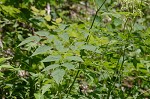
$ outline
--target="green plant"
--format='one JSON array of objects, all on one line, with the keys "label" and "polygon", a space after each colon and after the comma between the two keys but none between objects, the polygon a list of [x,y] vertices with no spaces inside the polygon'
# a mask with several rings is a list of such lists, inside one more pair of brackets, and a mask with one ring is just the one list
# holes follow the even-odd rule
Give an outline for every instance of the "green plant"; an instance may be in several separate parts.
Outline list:
[{"label": "green plant", "polygon": [[[0,60],[0,97],[6,98],[39,99],[43,99],[56,98],[60,99],[65,98],[70,99],[85,98],[100,98],[104,99],[115,98],[150,98],[149,89],[150,72],[149,63],[150,65],[149,56],[149,35],[150,31],[149,24],[149,11],[145,10],[148,8],[149,1],[145,0],[144,1],[136,0],[132,1],[124,0],[117,1],[109,0],[103,0],[100,2],[97,0],[93,1],[91,0],[86,3],[99,8],[94,12],[96,13],[92,20],[87,21],[85,13],[76,13],[79,18],[75,18],[75,21],[68,20],[68,16],[64,16],[66,12],[62,9],[68,7],[68,5],[75,5],[80,8],[82,6],[76,5],[79,1],[71,1],[59,0],[59,2],[54,1],[48,2],[47,0],[37,2],[37,4],[34,4],[35,1],[18,2],[18,5],[8,0],[3,0],[3,2],[0,6],[1,26],[1,35],[0,46],[2,54]],[[44,6],[49,3],[52,11],[50,15],[45,11]],[[75,9],[70,7],[67,13],[70,12]],[[27,11],[27,15],[26,15],[21,11]],[[7,10],[11,8],[10,12]],[[59,6],[55,5],[59,4]]]}]

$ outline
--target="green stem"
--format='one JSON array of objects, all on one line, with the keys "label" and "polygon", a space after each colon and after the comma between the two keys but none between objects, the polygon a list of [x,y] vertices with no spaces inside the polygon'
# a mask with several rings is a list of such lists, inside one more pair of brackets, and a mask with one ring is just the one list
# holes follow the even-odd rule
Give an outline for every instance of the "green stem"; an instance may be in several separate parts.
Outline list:
[{"label": "green stem", "polygon": [[[115,70],[113,75],[118,74],[118,76],[114,81],[112,85],[112,88],[111,86],[108,92],[107,99],[109,99],[110,96],[112,91],[113,91],[113,90],[115,86],[115,84],[117,80],[118,77],[120,81],[119,81],[121,84],[121,77],[122,79],[121,72],[122,72],[125,59],[125,52],[126,44],[125,47],[123,50],[123,55],[120,55],[120,58],[123,57],[123,59],[120,67],[119,64],[119,60],[121,59],[118,59],[118,61],[116,65],[116,70]],[[124,32],[125,32],[125,28],[129,19],[129,17],[128,17],[125,22],[124,24],[123,31]],[[127,39],[126,41],[128,41]],[[118,68],[119,68],[119,69],[118,70]]]},{"label": "green stem", "polygon": [[[79,74],[80,70],[78,70],[72,83],[68,92],[69,95],[71,91],[76,80]],[[68,95],[67,96],[68,98]]]},{"label": "green stem", "polygon": [[103,6],[107,0],[105,0],[102,4],[97,10],[96,12],[93,20],[90,28],[89,29],[89,35],[87,37],[85,42],[87,42],[87,44],[90,38],[90,33],[91,35],[90,30],[91,30],[93,26],[97,15],[100,10]]},{"label": "green stem", "polygon": [[[97,10],[93,20],[90,28],[89,29],[89,35],[87,37],[85,42],[88,43],[90,38],[90,30],[91,30],[93,26],[97,15],[100,10],[103,6],[107,0],[105,0],[102,4]],[[69,88],[69,92],[68,90],[67,96],[68,98],[68,93],[69,95],[71,91],[76,80],[78,76],[80,71],[81,63],[79,63],[79,69],[76,74],[74,79],[70,87]],[[81,56],[82,58],[82,55]]]}]

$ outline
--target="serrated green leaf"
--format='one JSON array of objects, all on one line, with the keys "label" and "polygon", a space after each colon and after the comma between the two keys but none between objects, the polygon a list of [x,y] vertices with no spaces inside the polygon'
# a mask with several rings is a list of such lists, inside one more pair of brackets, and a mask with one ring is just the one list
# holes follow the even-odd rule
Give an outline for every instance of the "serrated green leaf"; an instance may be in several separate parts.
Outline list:
[{"label": "serrated green leaf", "polygon": [[62,41],[58,40],[54,40],[54,44],[56,48],[59,52],[65,52],[69,50],[66,48],[64,48]]},{"label": "serrated green leaf", "polygon": [[47,37],[50,33],[47,31],[38,31],[34,33],[40,36],[46,36]]},{"label": "serrated green leaf", "polygon": [[66,33],[62,33],[64,34],[60,34],[59,37],[62,38],[65,42],[69,42],[69,35]]},{"label": "serrated green leaf", "polygon": [[121,25],[122,24],[122,20],[118,19],[114,19],[114,25],[117,26]]},{"label": "serrated green leaf", "polygon": [[69,70],[72,69],[75,69],[75,66],[73,64],[69,63],[65,63],[61,65],[65,67]]},{"label": "serrated green leaf", "polygon": [[44,53],[51,49],[51,47],[44,45],[39,47],[35,50],[35,52],[30,56],[33,56]]},{"label": "serrated green leaf", "polygon": [[78,56],[68,56],[67,55],[66,60],[73,61],[83,62],[82,58]]},{"label": "serrated green leaf", "polygon": [[32,36],[30,37],[29,37],[22,41],[18,46],[18,47],[30,42],[34,41],[39,42],[41,40],[40,37],[36,36]]},{"label": "serrated green leaf", "polygon": [[46,67],[46,68],[41,71],[49,71],[50,69],[54,69],[60,66],[59,64],[53,64]]},{"label": "serrated green leaf", "polygon": [[46,92],[48,91],[51,86],[51,84],[47,84],[43,86],[42,87],[42,95]]},{"label": "serrated green leaf", "polygon": [[85,45],[81,47],[81,49],[85,49],[86,50],[95,52],[96,51],[96,47],[92,45]]},{"label": "serrated green leaf", "polygon": [[55,69],[57,70],[53,71],[51,75],[54,79],[57,84],[61,84],[60,83],[63,79],[64,74],[65,76],[65,71],[62,69]]},{"label": "serrated green leaf", "polygon": [[54,55],[50,55],[48,56],[40,62],[49,62],[54,61],[58,61],[62,58],[61,57],[60,55],[52,56]]}]

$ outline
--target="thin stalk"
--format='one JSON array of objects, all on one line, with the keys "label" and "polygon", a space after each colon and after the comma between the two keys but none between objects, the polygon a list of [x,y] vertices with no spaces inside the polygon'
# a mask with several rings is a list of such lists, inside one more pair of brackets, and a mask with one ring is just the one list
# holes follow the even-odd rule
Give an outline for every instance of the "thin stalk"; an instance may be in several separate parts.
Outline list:
[{"label": "thin stalk", "polygon": [[[119,56],[121,57],[119,58],[123,57],[120,67],[119,64],[119,60],[121,59],[118,59],[118,61],[116,65],[116,69],[114,73],[113,75],[118,74],[118,76],[114,81],[111,88],[110,88],[108,92],[107,99],[109,99],[110,96],[112,91],[113,91],[113,89],[115,86],[115,84],[117,80],[118,77],[119,79],[120,80],[121,78],[121,72],[123,69],[123,67],[125,59],[125,54],[126,50],[125,52],[126,45],[125,48],[123,50],[123,54]],[[123,27],[123,31],[125,31],[125,28],[129,19],[129,17],[128,17],[125,22]],[[117,70],[118,67],[120,69]],[[129,39],[125,40],[128,41],[128,40]],[[121,81],[118,82],[122,83],[121,82]],[[129,35],[129,34],[128,33],[128,35]]]},{"label": "thin stalk", "polygon": [[102,4],[97,10],[95,14],[94,18],[91,25],[89,29],[89,34],[87,37],[85,42],[88,43],[89,41],[91,32],[90,31],[91,30],[93,26],[97,15],[100,10],[103,6],[107,0],[105,0]]},{"label": "thin stalk", "polygon": [[[68,92],[69,95],[75,82],[79,74],[80,70],[78,70],[72,83]],[[67,97],[68,97],[68,96],[67,95]]]},{"label": "thin stalk", "polygon": [[[97,15],[100,10],[103,6],[107,0],[105,0],[102,4],[97,10],[91,25],[89,29],[89,35],[87,37],[85,42],[88,43],[89,42],[90,34],[91,34],[90,30],[91,30],[93,26]],[[71,91],[78,76],[80,71],[81,65],[81,63],[79,63],[79,69],[76,74],[74,79],[70,87],[69,88],[69,92],[68,90],[67,96],[68,98],[68,93],[69,95]],[[82,55],[81,56],[82,58]]]}]

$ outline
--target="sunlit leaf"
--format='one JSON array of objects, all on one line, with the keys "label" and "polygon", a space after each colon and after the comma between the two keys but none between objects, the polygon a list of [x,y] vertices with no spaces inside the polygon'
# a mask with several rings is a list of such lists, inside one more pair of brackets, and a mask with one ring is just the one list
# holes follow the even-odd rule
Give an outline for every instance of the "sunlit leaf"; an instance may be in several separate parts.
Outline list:
[{"label": "sunlit leaf", "polygon": [[47,84],[43,86],[42,87],[42,95],[49,90],[51,89],[49,89],[51,86],[51,84]]},{"label": "sunlit leaf", "polygon": [[22,41],[18,46],[18,47],[30,42],[34,41],[35,42],[39,42],[41,40],[40,37],[36,36],[33,36],[29,37]]},{"label": "sunlit leaf", "polygon": [[1,9],[2,7],[2,12],[3,10],[5,14],[6,13],[12,16],[15,16],[17,12],[18,13],[22,12],[18,9],[11,6],[0,5]]},{"label": "sunlit leaf", "polygon": [[45,37],[49,36],[50,33],[47,31],[38,31],[34,33],[40,36],[47,36]]},{"label": "sunlit leaf", "polygon": [[53,71],[51,75],[54,79],[57,84],[59,84],[63,79],[64,74],[65,76],[65,71],[62,69],[55,69],[57,70]]},{"label": "sunlit leaf", "polygon": [[44,99],[44,96],[40,93],[34,93],[34,95],[35,99]]},{"label": "sunlit leaf", "polygon": [[6,61],[7,60],[11,59],[13,57],[10,57],[6,58],[0,58],[0,63],[2,63]]},{"label": "sunlit leaf", "polygon": [[56,23],[61,23],[62,21],[62,19],[61,18],[57,18],[56,21]]},{"label": "sunlit leaf", "polygon": [[69,37],[67,33],[64,33],[59,35],[65,42],[69,42]]},{"label": "sunlit leaf", "polygon": [[46,14],[46,11],[45,10],[41,10],[40,12],[40,16],[41,14],[42,16]]},{"label": "sunlit leaf", "polygon": [[117,26],[121,25],[122,23],[123,22],[119,19],[114,19],[114,25]]},{"label": "sunlit leaf", "polygon": [[134,52],[138,55],[141,53],[141,49],[138,49]]},{"label": "sunlit leaf", "polygon": [[[95,3],[97,7],[101,6],[104,1],[105,0],[95,0]],[[102,8],[105,8],[103,5]]]},{"label": "sunlit leaf", "polygon": [[122,57],[124,56],[120,57],[119,62],[121,65],[124,60],[124,57]]},{"label": "sunlit leaf", "polygon": [[103,44],[108,44],[109,42],[109,41],[108,37],[102,37],[100,38],[96,38],[100,44],[105,45]]},{"label": "sunlit leaf", "polygon": [[75,69],[75,66],[73,64],[69,63],[65,63],[61,65],[65,67],[69,70],[72,69]]},{"label": "sunlit leaf", "polygon": [[82,58],[78,56],[68,56],[67,55],[66,60],[73,61],[83,62]]},{"label": "sunlit leaf", "polygon": [[65,48],[64,49],[63,42],[59,40],[58,40],[54,40],[54,44],[56,48],[59,52],[65,52],[69,49]]},{"label": "sunlit leaf", "polygon": [[30,56],[33,56],[44,53],[51,49],[51,47],[49,46],[44,45],[39,47],[35,50],[35,52]]},{"label": "sunlit leaf", "polygon": [[44,18],[47,20],[45,21],[51,21],[51,16],[50,15],[46,15]]},{"label": "sunlit leaf", "polygon": [[53,56],[55,55],[50,55],[46,57],[46,58],[41,61],[42,62],[49,62],[54,61],[58,61],[62,58],[61,57],[60,55]]},{"label": "sunlit leaf", "polygon": [[31,8],[34,12],[38,12],[40,11],[36,8],[34,7],[36,6],[31,6]]},{"label": "sunlit leaf", "polygon": [[81,47],[81,49],[85,49],[86,50],[95,52],[96,51],[96,47],[92,45],[85,45]]},{"label": "sunlit leaf", "polygon": [[134,26],[134,31],[141,30],[145,29],[145,27],[141,24],[135,23]]},{"label": "sunlit leaf", "polygon": [[2,68],[13,69],[14,67],[10,65],[8,65],[2,64],[4,65],[0,65],[0,70]]},{"label": "sunlit leaf", "polygon": [[79,37],[79,34],[73,31],[69,33],[69,36],[72,37]]},{"label": "sunlit leaf", "polygon": [[54,69],[60,66],[59,64],[53,64],[46,67],[46,68],[41,71],[49,71],[50,69]]}]

